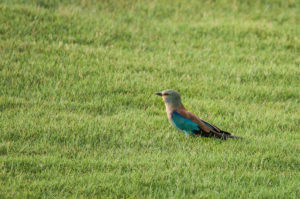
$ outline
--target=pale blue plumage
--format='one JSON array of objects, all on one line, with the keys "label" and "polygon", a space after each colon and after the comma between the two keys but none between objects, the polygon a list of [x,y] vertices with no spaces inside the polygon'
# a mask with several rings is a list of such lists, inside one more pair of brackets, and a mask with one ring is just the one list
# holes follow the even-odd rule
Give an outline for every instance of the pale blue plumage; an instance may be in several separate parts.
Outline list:
[{"label": "pale blue plumage", "polygon": [[187,137],[188,135],[189,134],[194,135],[194,132],[192,131],[199,131],[199,125],[194,122],[184,117],[175,111],[172,114],[171,122],[173,126],[182,131],[186,133]]}]

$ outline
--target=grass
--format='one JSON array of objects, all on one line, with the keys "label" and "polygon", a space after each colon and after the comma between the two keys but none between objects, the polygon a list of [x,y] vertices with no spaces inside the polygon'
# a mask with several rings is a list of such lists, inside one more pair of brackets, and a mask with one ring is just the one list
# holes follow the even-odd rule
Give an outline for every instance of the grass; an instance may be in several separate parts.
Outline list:
[{"label": "grass", "polygon": [[[300,4],[299,0],[241,1],[198,1],[194,0],[156,1],[108,1],[0,0],[0,198],[300,198],[300,192],[300,111],[299,107],[300,87]],[[181,92],[185,106],[199,116],[244,139],[223,141],[198,137],[186,139],[184,135],[171,127],[167,120],[163,103],[154,93],[170,87]]]}]

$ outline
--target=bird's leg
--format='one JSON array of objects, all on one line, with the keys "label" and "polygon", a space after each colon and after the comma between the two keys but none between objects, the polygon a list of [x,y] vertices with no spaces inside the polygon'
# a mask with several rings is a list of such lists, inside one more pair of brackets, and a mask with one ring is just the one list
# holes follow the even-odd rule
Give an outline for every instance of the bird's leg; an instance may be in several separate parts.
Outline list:
[{"label": "bird's leg", "polygon": [[189,133],[187,132],[185,132],[185,135],[186,139],[189,138]]}]

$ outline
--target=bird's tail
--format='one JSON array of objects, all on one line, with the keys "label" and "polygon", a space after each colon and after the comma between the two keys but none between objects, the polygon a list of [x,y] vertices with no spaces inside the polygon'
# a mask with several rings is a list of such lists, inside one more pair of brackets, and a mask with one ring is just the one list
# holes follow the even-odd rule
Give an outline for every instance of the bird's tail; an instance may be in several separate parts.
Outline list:
[{"label": "bird's tail", "polygon": [[220,138],[218,135],[218,138],[226,140],[227,138],[234,139],[241,139],[243,138],[239,137],[231,135],[232,134],[225,131],[222,131],[221,129],[220,134]]}]

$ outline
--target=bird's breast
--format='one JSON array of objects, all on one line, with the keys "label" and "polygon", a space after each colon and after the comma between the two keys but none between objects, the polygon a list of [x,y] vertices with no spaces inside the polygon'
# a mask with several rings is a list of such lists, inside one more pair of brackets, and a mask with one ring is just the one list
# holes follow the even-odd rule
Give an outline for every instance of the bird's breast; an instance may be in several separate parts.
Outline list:
[{"label": "bird's breast", "polygon": [[173,111],[167,109],[166,111],[167,115],[169,121],[172,121],[172,115]]},{"label": "bird's breast", "polygon": [[176,124],[172,118],[172,114],[169,116],[168,117],[169,121],[172,126],[177,129],[181,131],[183,130],[179,128]]}]

